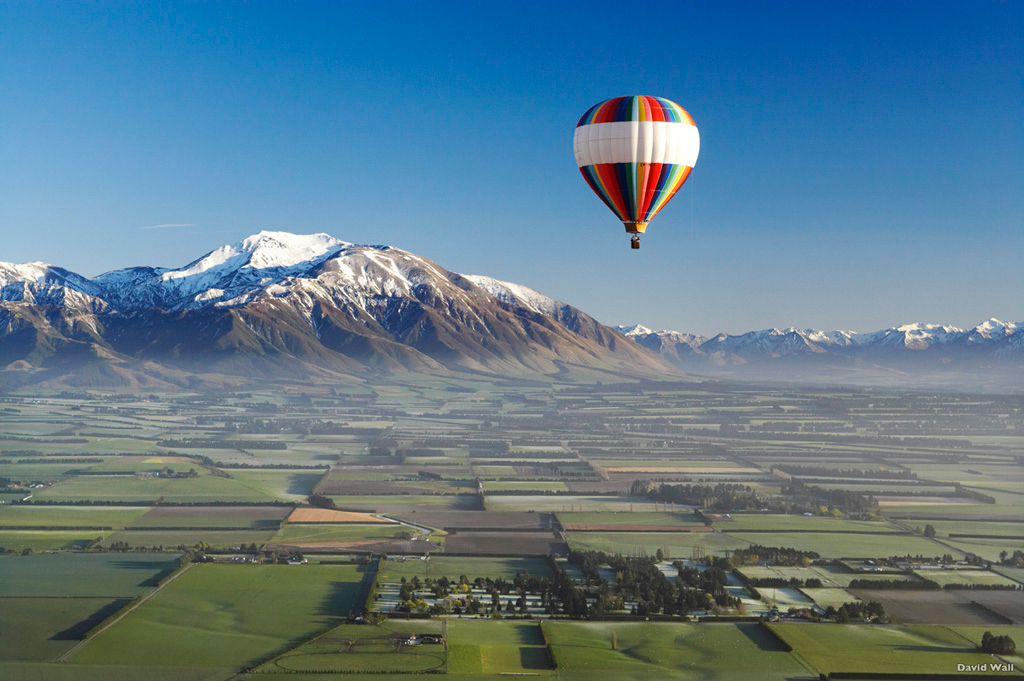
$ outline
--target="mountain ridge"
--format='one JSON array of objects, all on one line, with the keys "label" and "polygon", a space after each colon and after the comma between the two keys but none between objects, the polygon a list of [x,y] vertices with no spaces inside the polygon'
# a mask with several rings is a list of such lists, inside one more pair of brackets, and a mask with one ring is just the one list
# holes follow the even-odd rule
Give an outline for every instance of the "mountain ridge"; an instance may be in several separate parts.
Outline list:
[{"label": "mountain ridge", "polygon": [[449,271],[433,261],[393,247],[356,245],[324,234],[302,235],[266,231],[214,250],[180,268],[128,267],[89,278],[47,263],[0,264],[0,366],[13,373],[58,374],[61,367],[106,364],[107,373],[141,370],[149,376],[155,364],[178,372],[310,376],[326,372],[345,375],[398,371],[437,373],[468,371],[500,375],[565,373],[568,369],[641,375],[674,372],[669,363],[577,309],[522,286],[479,276],[469,277]]}]

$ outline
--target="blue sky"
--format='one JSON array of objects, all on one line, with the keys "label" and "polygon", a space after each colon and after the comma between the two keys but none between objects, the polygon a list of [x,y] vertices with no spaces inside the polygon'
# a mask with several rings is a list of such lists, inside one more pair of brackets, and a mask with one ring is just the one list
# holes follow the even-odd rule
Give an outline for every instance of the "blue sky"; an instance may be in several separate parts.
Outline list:
[{"label": "blue sky", "polygon": [[[164,3],[159,7],[89,3],[0,3],[0,261],[48,261],[88,275],[136,264],[175,266],[262,229],[327,233],[355,243],[388,243],[431,258],[450,269],[523,283],[578,306],[607,324],[632,323],[711,334],[780,326],[872,330],[913,320],[971,325],[990,317],[1024,321],[1024,2],[646,3],[641,11],[622,3],[370,3]],[[577,118],[593,103],[622,94],[664,95],[688,109],[701,131],[701,154],[690,180],[650,226],[641,251],[630,251],[623,227],[587,187],[575,167],[570,143]]]}]

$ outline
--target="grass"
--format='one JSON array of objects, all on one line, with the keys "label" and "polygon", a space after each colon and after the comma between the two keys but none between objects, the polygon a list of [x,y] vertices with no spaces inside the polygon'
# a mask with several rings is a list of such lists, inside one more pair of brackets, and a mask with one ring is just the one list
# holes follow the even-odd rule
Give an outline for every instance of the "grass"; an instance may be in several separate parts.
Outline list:
[{"label": "grass", "polygon": [[120,541],[126,542],[132,547],[142,547],[146,548],[163,547],[192,546],[200,542],[216,547],[236,547],[242,544],[256,543],[258,545],[268,542],[273,536],[274,530],[206,530],[202,529],[178,530],[137,530],[131,529],[110,534],[100,545],[107,546]]},{"label": "grass", "polygon": [[479,558],[445,557],[441,555],[434,555],[428,561],[412,560],[401,562],[390,560],[381,561],[379,571],[379,582],[398,582],[404,575],[407,579],[413,576],[438,578],[444,576],[457,579],[461,575],[465,575],[471,580],[481,577],[512,579],[518,571],[541,577],[552,575],[550,564],[546,558]]},{"label": "grass", "polygon": [[845,603],[852,603],[860,600],[847,590],[840,588],[801,588],[801,591],[818,605],[824,608],[831,606],[838,608]]},{"label": "grass", "polygon": [[[638,622],[600,623],[550,621],[543,624],[561,678],[586,680],[671,678],[729,679],[739,678],[776,679],[807,678],[807,671],[776,638],[757,624],[686,624]],[[612,650],[611,641],[613,632],[617,640],[616,650]]]},{"label": "grass", "polygon": [[110,527],[118,530],[133,522],[147,511],[149,507],[102,507],[86,506],[64,507],[41,506],[23,504],[21,505],[0,505],[0,526],[39,527]]},{"label": "grass", "polygon": [[413,634],[442,632],[440,621],[389,621],[377,626],[344,624],[266,663],[257,669],[261,672],[313,672],[324,673],[335,672],[400,673],[421,672],[444,669],[447,658],[445,646],[438,644],[408,646],[400,643]]},{"label": "grass", "polygon": [[876,558],[907,554],[931,556],[940,555],[949,552],[948,548],[919,536],[892,534],[835,534],[827,532],[788,533],[784,532],[774,533],[734,532],[729,530],[728,535],[738,540],[765,546],[786,547],[807,551],[816,551],[824,558]]},{"label": "grass", "polygon": [[914,573],[922,578],[936,583],[940,585],[953,584],[988,585],[997,585],[1018,586],[1017,582],[997,573],[984,570],[919,570]]},{"label": "grass", "polygon": [[993,657],[978,652],[973,642],[948,627],[923,625],[893,626],[836,625],[810,626],[795,624],[768,624],[769,628],[792,647],[795,654],[820,673],[844,672],[873,674],[906,670],[921,674],[955,672],[958,664],[984,664],[993,662]]},{"label": "grass", "polygon": [[558,519],[564,526],[570,524],[629,525],[663,526],[664,528],[704,526],[703,520],[699,519],[691,512],[651,512],[645,511],[627,512],[560,512],[556,514]]},{"label": "grass", "polygon": [[485,506],[488,511],[582,512],[633,511],[656,511],[654,502],[642,501],[626,497],[559,495],[492,495],[485,498]]},{"label": "grass", "polygon": [[[5,681],[222,681],[231,674],[231,669],[183,667],[119,667],[72,665],[61,663],[14,662],[0,661],[0,677]],[[289,681],[301,681],[293,677],[289,677]],[[317,681],[326,681],[321,677],[317,677]]]},{"label": "grass", "polygon": [[723,555],[726,550],[730,551],[748,546],[749,542],[743,539],[720,533],[650,532],[579,532],[571,531],[564,534],[573,550],[593,550],[630,555],[653,555],[660,549],[671,558],[689,559],[696,547],[703,548],[707,554]]},{"label": "grass", "polygon": [[485,492],[490,492],[516,490],[534,490],[548,492],[564,492],[569,490],[564,482],[556,481],[541,481],[525,480],[523,481],[483,481],[483,487]]},{"label": "grass", "polygon": [[[40,661],[52,659],[64,653],[76,644],[87,631],[128,603],[129,599],[122,600],[98,598],[28,598],[6,597],[0,599],[0,660],[29,660]],[[0,678],[8,678],[0,673]]]},{"label": "grass", "polygon": [[837,518],[795,515],[761,514],[732,514],[731,519],[714,520],[715,529],[728,533],[743,531],[771,530],[776,531],[793,530],[823,532],[859,532],[883,534],[904,532],[884,522],[860,521]]},{"label": "grass", "polygon": [[364,566],[196,565],[113,627],[93,639],[72,657],[74,663],[91,664],[246,667],[294,645],[339,622],[355,605],[364,580],[371,577]]},{"label": "grass", "polygon": [[161,578],[177,567],[177,554],[117,553],[88,553],[84,554],[52,554],[0,557],[0,600],[12,597],[87,597],[132,598],[145,593]]},{"label": "grass", "polygon": [[452,620],[448,627],[448,643],[449,647],[448,670],[451,674],[540,673],[553,669],[539,624],[531,623],[480,620],[464,621]]},{"label": "grass", "polygon": [[0,546],[10,550],[21,551],[27,549],[38,552],[48,550],[79,548],[88,548],[97,537],[111,537],[112,531],[87,530],[0,530]]}]

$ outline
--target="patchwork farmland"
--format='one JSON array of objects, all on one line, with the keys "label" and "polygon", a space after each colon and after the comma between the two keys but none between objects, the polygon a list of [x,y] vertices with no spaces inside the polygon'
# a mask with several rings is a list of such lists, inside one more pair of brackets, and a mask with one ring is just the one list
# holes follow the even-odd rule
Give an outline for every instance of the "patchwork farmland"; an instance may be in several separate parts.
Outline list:
[{"label": "patchwork farmland", "polygon": [[514,674],[584,680],[631,678],[818,678],[822,674],[948,673],[950,665],[998,661],[980,648],[984,632],[1024,640],[1024,411],[1019,398],[833,389],[765,389],[654,382],[588,385],[451,378],[375,387],[275,385],[219,394],[15,393],[2,395],[0,435],[0,679],[284,679],[433,678],[439,673],[481,680]]}]

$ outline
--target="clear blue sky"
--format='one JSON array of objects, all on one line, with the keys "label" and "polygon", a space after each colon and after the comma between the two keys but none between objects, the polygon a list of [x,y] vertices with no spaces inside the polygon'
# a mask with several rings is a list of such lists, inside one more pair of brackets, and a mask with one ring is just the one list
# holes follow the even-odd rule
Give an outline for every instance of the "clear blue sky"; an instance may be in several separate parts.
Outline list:
[{"label": "clear blue sky", "polygon": [[[971,325],[990,317],[1024,321],[1024,2],[646,3],[623,3],[357,2],[138,4],[9,2],[0,3],[0,261],[44,260],[89,275],[136,264],[175,266],[262,229],[328,233],[355,243],[388,243],[431,258],[450,269],[523,283],[573,304],[608,324],[631,323],[710,334],[780,326],[873,330],[901,322],[924,321]],[[575,167],[570,143],[577,119],[592,103],[621,94],[661,95],[684,105],[701,129],[702,152],[690,180],[650,226],[641,251],[630,251],[623,227],[586,186]]]}]

